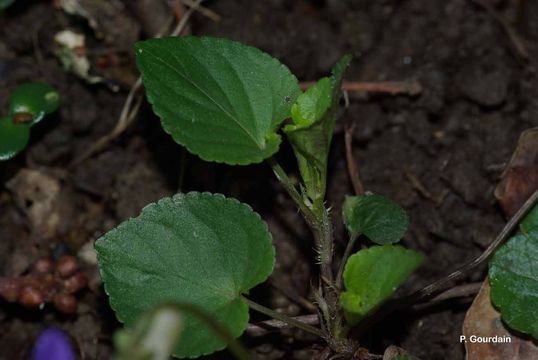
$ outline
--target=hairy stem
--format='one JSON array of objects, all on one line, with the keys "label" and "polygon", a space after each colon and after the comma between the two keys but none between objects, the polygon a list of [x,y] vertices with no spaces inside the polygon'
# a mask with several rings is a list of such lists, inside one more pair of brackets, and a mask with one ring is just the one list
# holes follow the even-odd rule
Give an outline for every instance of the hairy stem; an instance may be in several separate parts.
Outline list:
[{"label": "hairy stem", "polygon": [[334,282],[334,277],[332,269],[333,248],[332,227],[327,209],[323,207],[321,213],[321,215],[318,219],[314,228],[314,233],[321,269],[321,275],[328,284],[332,286]]},{"label": "hairy stem", "polygon": [[252,301],[246,297],[242,296],[242,300],[252,309],[268,316],[274,319],[278,320],[295,327],[303,330],[312,334],[320,337],[324,337],[323,332],[319,329],[310,325],[283,314],[277,312],[264,306]]},{"label": "hairy stem", "polygon": [[313,212],[305,203],[301,195],[297,190],[291,179],[288,176],[281,166],[280,166],[274,158],[270,158],[267,160],[270,165],[276,177],[280,182],[283,186],[286,191],[298,207],[306,221],[312,228],[316,223],[316,218]]},{"label": "hairy stem", "polygon": [[320,291],[328,308],[327,314],[323,312],[324,322],[328,327],[328,331],[333,332],[338,332],[339,325],[334,323],[339,309],[337,305],[338,301],[338,296],[334,281],[334,275],[332,269],[333,247],[333,232],[328,210],[322,201],[315,202],[314,204],[308,204],[298,191],[286,173],[273,157],[267,160],[268,161],[278,179],[299,208],[305,220],[312,229],[321,272]]}]

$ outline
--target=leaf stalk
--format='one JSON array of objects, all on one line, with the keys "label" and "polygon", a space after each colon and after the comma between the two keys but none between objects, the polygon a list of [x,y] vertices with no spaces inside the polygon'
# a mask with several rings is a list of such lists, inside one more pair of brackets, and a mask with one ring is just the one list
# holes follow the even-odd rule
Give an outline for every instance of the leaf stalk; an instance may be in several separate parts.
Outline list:
[{"label": "leaf stalk", "polygon": [[325,338],[325,334],[319,329],[310,325],[283,314],[277,312],[253,301],[243,296],[242,295],[242,300],[252,309],[268,316],[310,333],[319,337]]}]

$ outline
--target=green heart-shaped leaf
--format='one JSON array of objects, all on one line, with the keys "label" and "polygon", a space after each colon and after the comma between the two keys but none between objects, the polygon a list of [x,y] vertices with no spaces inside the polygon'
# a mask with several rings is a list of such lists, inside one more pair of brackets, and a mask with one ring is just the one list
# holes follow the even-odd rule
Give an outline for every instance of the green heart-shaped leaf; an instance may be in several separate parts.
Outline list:
[{"label": "green heart-shaped leaf", "polygon": [[523,333],[529,334],[538,340],[538,228],[526,233],[516,235],[505,244],[497,250],[490,263],[489,274],[489,279],[491,287],[491,298],[494,305],[500,309],[502,319],[512,328]]},{"label": "green heart-shaped leaf", "polygon": [[26,123],[17,124],[13,122],[11,117],[0,118],[0,161],[7,160],[13,157],[22,150],[24,149],[28,142],[30,133],[30,125]]},{"label": "green heart-shaped leaf", "polygon": [[157,115],[161,118],[164,129],[180,144],[186,146],[188,150],[205,160],[235,164],[257,163],[270,156],[278,150],[281,140],[276,131],[284,119],[290,116],[290,109],[300,92],[297,80],[286,67],[277,60],[257,49],[229,40],[207,37],[175,37],[143,41],[136,44],[137,65],[141,72],[148,99]]},{"label": "green heart-shaped leaf", "polygon": [[378,244],[394,243],[399,241],[405,233],[409,224],[409,219],[404,210],[396,203],[380,195],[362,195],[360,196],[351,196],[346,197],[343,208],[343,215],[349,232],[354,236],[361,234],[365,235],[372,241]]},{"label": "green heart-shaped leaf", "polygon": [[[110,298],[110,303],[120,321],[131,324],[146,310],[163,303],[179,303],[196,305],[222,325],[236,338],[246,329],[248,321],[248,307],[240,296],[268,278],[272,271],[275,257],[271,237],[266,225],[252,209],[236,200],[206,193],[188,193],[166,198],[144,208],[140,216],[125,222],[98,240],[95,245],[105,289]],[[217,337],[192,315],[185,314],[184,333],[174,354],[181,357],[194,357],[223,349],[227,344]]]},{"label": "green heart-shaped leaf", "polygon": [[9,111],[12,116],[15,114],[30,114],[32,118],[30,124],[34,124],[42,120],[44,116],[53,112],[56,111],[60,104],[60,96],[57,90],[51,85],[44,83],[25,83],[16,88],[9,98]]},{"label": "green heart-shaped leaf", "polygon": [[340,301],[347,319],[350,323],[354,324],[367,315],[379,305],[393,294],[396,290],[422,262],[424,258],[421,254],[398,245],[385,245],[381,246],[373,246],[367,249],[359,251],[348,259],[343,276],[346,290],[341,294]]}]

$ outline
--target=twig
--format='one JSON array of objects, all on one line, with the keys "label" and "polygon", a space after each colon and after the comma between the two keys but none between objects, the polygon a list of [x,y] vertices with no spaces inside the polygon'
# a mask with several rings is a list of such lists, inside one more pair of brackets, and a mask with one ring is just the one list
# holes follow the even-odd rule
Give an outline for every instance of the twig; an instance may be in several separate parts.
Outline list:
[{"label": "twig", "polygon": [[534,206],[538,199],[538,190],[536,190],[527,200],[508,222],[490,245],[486,249],[482,254],[473,260],[447,276],[423,288],[412,295],[415,299],[415,301],[421,301],[438,292],[446,286],[451,281],[459,277],[479,265],[490,257],[500,244],[501,245],[517,226],[521,220],[532,207]]},{"label": "twig", "polygon": [[420,195],[434,203],[437,208],[442,204],[444,199],[448,193],[448,189],[444,189],[435,196],[424,186],[419,178],[413,173],[410,170],[406,169],[405,174],[407,178],[411,184],[414,189],[417,190]]},{"label": "twig", "polygon": [[103,149],[113,140],[123,133],[132,122],[134,119],[142,102],[142,97],[139,91],[141,87],[141,78],[139,77],[130,90],[123,107],[118,121],[115,127],[111,132],[100,138],[85,152],[70,164],[71,167],[75,166],[86,160]]},{"label": "twig", "polygon": [[243,296],[242,295],[242,300],[252,309],[268,316],[272,318],[288,324],[289,325],[296,327],[312,334],[320,337],[324,337],[324,333],[319,329],[306,323],[300,321],[296,319],[277,312],[264,306],[257,303]]},{"label": "twig", "polygon": [[[411,80],[407,81],[390,81],[368,82],[343,82],[341,88],[343,91],[352,92],[359,92],[380,93],[393,95],[404,94],[402,95],[416,96],[422,92],[422,86],[416,80]],[[316,82],[307,81],[309,82],[301,82],[300,85],[303,90],[306,89]]]},{"label": "twig", "polygon": [[477,282],[473,283],[465,284],[450,288],[443,292],[432,298],[426,303],[416,304],[421,308],[427,307],[447,300],[464,297],[468,297],[477,294],[479,290],[482,285],[482,282]]},{"label": "twig", "polygon": [[[103,150],[108,144],[119,136],[128,128],[135,118],[137,114],[143,98],[141,92],[140,93],[142,83],[141,76],[137,80],[132,86],[127,97],[115,127],[111,132],[97,140],[90,148],[70,164],[71,167],[75,166],[86,160],[95,154]],[[170,34],[172,36],[177,36],[183,31],[194,11],[204,0],[196,0],[192,7],[189,8],[182,17],[174,29]],[[162,34],[157,34],[157,38],[162,36]]]},{"label": "twig", "polygon": [[417,190],[423,197],[429,200],[432,200],[432,196],[431,194],[425,187],[417,176],[409,170],[405,168],[405,174],[407,178],[411,184],[413,188]]},{"label": "twig", "polygon": [[221,16],[215,12],[208,8],[200,5],[201,4],[196,4],[196,1],[190,0],[182,0],[183,4],[187,5],[189,7],[193,8],[198,12],[203,15],[215,22],[220,22],[221,18]]},{"label": "twig", "polygon": [[353,148],[352,144],[353,138],[353,132],[355,127],[355,123],[351,124],[352,125],[346,124],[345,130],[345,138],[346,160],[348,172],[355,194],[356,195],[360,195],[364,194],[364,188],[362,183],[360,179],[359,171],[354,158],[353,153]]},{"label": "twig", "polygon": [[[285,322],[278,320],[267,320],[254,324],[249,324],[246,331],[247,334],[254,337],[266,335],[267,333],[277,331],[289,329],[293,327],[289,324]],[[317,314],[313,314],[309,315],[304,315],[294,317],[292,318],[302,323],[310,325],[315,326],[319,324],[319,319]]]}]

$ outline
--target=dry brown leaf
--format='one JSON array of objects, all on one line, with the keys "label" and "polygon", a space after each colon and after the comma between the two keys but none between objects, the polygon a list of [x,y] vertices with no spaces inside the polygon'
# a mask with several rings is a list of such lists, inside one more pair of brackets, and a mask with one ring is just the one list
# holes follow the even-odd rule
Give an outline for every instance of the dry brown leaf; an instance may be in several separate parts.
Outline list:
[{"label": "dry brown leaf", "polygon": [[[467,354],[466,360],[529,360],[538,359],[538,346],[531,340],[522,338],[506,329],[501,319],[501,314],[492,306],[490,298],[490,287],[487,277],[482,286],[479,293],[473,302],[466,315],[463,326],[463,334],[466,338],[465,346]],[[512,342],[508,343],[491,343],[471,342],[471,335],[478,337],[493,337],[497,336],[502,337],[508,336]]]},{"label": "dry brown leaf", "polygon": [[519,138],[517,146],[502,176],[502,179],[496,188],[494,194],[508,217],[512,216],[532,193],[538,188],[538,126],[524,131]]}]

